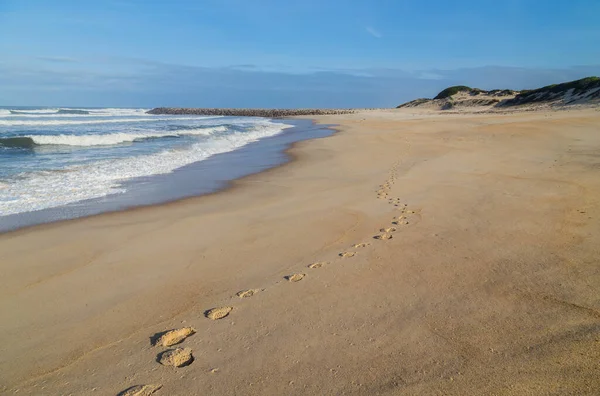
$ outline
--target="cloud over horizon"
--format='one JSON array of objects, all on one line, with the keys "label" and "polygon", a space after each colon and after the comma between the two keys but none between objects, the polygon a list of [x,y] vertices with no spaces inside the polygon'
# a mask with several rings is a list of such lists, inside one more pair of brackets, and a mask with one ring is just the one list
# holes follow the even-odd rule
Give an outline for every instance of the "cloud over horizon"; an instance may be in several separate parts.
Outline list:
[{"label": "cloud over horizon", "polygon": [[542,69],[496,66],[451,69],[409,70],[384,68],[328,70],[324,69],[287,72],[285,68],[274,70],[250,64],[244,64],[219,67],[208,67],[174,64],[127,58],[104,58],[87,60],[58,57],[36,57],[36,63],[28,59],[0,63],[0,105],[85,106],[155,107],[162,106],[221,107],[389,107],[420,97],[432,97],[450,85],[467,85],[487,89],[503,88],[528,89],[600,74],[600,65],[552,69]]}]

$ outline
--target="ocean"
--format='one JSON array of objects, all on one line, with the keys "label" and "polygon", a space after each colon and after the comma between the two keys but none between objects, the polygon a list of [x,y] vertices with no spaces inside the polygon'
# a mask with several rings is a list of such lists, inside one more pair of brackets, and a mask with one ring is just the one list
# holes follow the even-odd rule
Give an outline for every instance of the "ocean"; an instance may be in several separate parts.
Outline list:
[{"label": "ocean", "polygon": [[[297,124],[256,117],[223,117],[148,115],[145,109],[98,108],[27,108],[5,107],[0,109],[0,231],[43,222],[76,217],[139,205],[166,201],[215,190],[215,179],[209,176],[214,173],[219,182],[252,173],[257,167],[251,169],[228,169],[233,167],[244,168],[254,163],[246,150],[246,162],[230,156],[231,161],[218,160],[213,167],[202,167],[202,175],[188,175],[182,185],[175,186],[162,176],[175,174],[177,170],[212,159],[216,155],[236,151],[260,141],[294,129]],[[283,146],[277,148],[278,160],[266,159],[258,167],[262,169],[281,161]],[[254,155],[264,157],[260,150],[254,150]],[[24,216],[32,213],[45,213],[48,215]],[[285,139],[286,144],[302,138]],[[154,197],[148,197],[149,190]]]}]

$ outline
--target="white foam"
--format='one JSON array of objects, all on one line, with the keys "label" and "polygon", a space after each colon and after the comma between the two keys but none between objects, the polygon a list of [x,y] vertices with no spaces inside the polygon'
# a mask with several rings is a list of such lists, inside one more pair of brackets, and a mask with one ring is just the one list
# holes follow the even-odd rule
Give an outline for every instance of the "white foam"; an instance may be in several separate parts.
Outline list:
[{"label": "white foam", "polygon": [[149,116],[145,113],[151,109],[132,109],[110,108],[96,109],[74,108],[61,108],[61,110],[67,110],[86,111],[90,114],[87,116]]},{"label": "white foam", "polygon": [[[89,120],[82,119],[72,120],[60,120],[55,119],[41,120],[32,120],[12,119],[8,120],[4,119],[0,119],[0,126],[49,126],[72,125],[104,124],[123,123],[150,122],[172,121],[193,120],[215,118],[219,117],[162,117],[160,118],[133,118],[111,119]],[[53,116],[54,119],[57,116]]]},{"label": "white foam", "polygon": [[57,108],[53,108],[51,109],[13,109],[12,111],[16,112],[17,113],[12,113],[9,111],[10,114],[20,115],[21,113],[32,114],[36,114],[45,115],[57,113],[59,109]]},{"label": "white foam", "polygon": [[99,146],[114,145],[122,143],[132,142],[136,140],[152,138],[171,137],[190,135],[209,135],[219,132],[224,132],[228,129],[224,126],[218,126],[210,128],[201,128],[160,133],[156,132],[140,133],[118,133],[106,134],[84,135],[30,135],[24,136],[32,139],[35,144],[42,145],[88,146]]},{"label": "white foam", "polygon": [[103,197],[112,194],[125,192],[122,182],[132,178],[169,173],[181,167],[207,158],[216,154],[231,151],[262,138],[275,135],[292,126],[262,120],[245,132],[235,132],[228,135],[217,136],[213,139],[192,145],[182,150],[166,150],[159,153],[115,160],[103,160],[87,165],[70,166],[59,171],[47,171],[22,174],[15,180],[7,182],[0,191],[0,214],[7,215],[33,211],[60,206],[84,200]]},{"label": "white foam", "polygon": [[[55,108],[53,109],[36,109],[32,110],[16,109],[11,109],[16,113],[12,113],[10,109],[0,109],[0,117],[19,118],[33,118],[56,117],[71,117],[75,118],[86,117],[115,117],[138,116],[153,116],[145,113],[151,109],[138,109],[130,108],[126,109],[116,108],[88,109],[90,108]],[[87,114],[59,114],[60,110],[73,111],[79,111],[89,113]]]}]

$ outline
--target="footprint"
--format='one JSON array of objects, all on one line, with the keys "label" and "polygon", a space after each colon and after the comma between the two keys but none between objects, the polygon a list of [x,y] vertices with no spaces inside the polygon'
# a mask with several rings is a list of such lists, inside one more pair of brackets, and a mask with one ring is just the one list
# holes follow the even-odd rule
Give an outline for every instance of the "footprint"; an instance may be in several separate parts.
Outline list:
[{"label": "footprint", "polygon": [[172,330],[163,333],[154,341],[153,345],[156,346],[170,347],[170,346],[178,344],[196,332],[194,328],[190,327],[185,327],[180,329]]},{"label": "footprint", "polygon": [[326,262],[316,262],[309,265],[308,264],[308,268],[315,269],[320,268],[328,263]]},{"label": "footprint", "polygon": [[184,367],[190,365],[194,360],[191,348],[177,348],[175,349],[171,349],[163,352],[158,355],[158,362],[163,365],[167,366],[180,367]]},{"label": "footprint", "polygon": [[162,388],[162,385],[155,385],[149,384],[151,385],[139,385],[133,386],[119,393],[117,396],[148,396],[152,394],[158,390]]},{"label": "footprint", "polygon": [[353,257],[356,255],[356,252],[341,252],[343,253],[339,253],[339,256],[344,258],[348,258]]},{"label": "footprint", "polygon": [[355,244],[354,243],[353,248],[362,248],[366,247],[370,245],[369,243],[357,243],[359,244]]},{"label": "footprint", "polygon": [[247,298],[253,296],[263,290],[261,289],[248,289],[250,290],[241,291],[235,294],[239,297],[242,298]]},{"label": "footprint", "polygon": [[285,280],[286,279],[291,282],[297,282],[301,280],[305,277],[305,274],[299,273],[297,274],[296,274],[285,276]]},{"label": "footprint", "polygon": [[384,240],[388,240],[393,238],[393,234],[383,233],[375,236],[374,237],[375,239]]},{"label": "footprint", "polygon": [[232,310],[233,310],[233,307],[227,306],[226,307],[214,308],[206,311],[205,314],[206,317],[212,320],[218,320],[227,317]]},{"label": "footprint", "polygon": [[380,232],[387,233],[389,233],[397,231],[398,230],[394,227],[390,227],[388,228],[384,228],[380,229]]}]

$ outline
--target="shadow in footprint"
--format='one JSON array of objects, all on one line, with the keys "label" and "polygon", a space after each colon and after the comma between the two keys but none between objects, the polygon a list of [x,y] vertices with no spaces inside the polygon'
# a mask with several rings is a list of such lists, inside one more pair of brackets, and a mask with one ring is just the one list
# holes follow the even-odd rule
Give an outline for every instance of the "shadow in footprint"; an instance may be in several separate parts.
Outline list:
[{"label": "shadow in footprint", "polygon": [[358,243],[353,245],[353,248],[362,248],[366,247],[370,245],[369,243]]},{"label": "shadow in footprint", "polygon": [[287,280],[291,282],[298,282],[302,280],[305,276],[305,274],[298,273],[298,274],[289,275],[284,277]]},{"label": "shadow in footprint", "polygon": [[162,365],[167,366],[172,366],[178,368],[189,366],[193,363],[195,359],[190,348],[178,348],[167,350],[162,352],[157,355],[156,361]]},{"label": "shadow in footprint", "polygon": [[137,385],[129,388],[117,394],[117,396],[148,396],[152,394],[162,388],[162,385]]},{"label": "shadow in footprint", "polygon": [[264,289],[251,289],[247,290],[241,291],[235,294],[240,298],[248,298],[253,296],[258,293],[262,291],[264,291]]},{"label": "shadow in footprint", "polygon": [[150,341],[150,344],[153,346],[157,346],[158,344],[158,342],[161,338],[162,337],[171,331],[175,330],[173,329],[169,330],[168,330],[156,333],[153,335],[149,337]]},{"label": "shadow in footprint", "polygon": [[329,262],[316,262],[309,265],[308,264],[308,268],[315,269],[317,269],[329,264]]},{"label": "shadow in footprint", "polygon": [[228,307],[223,307],[210,309],[204,312],[204,315],[208,318],[212,320],[218,320],[227,317],[229,314],[233,309],[233,307],[226,306]]},{"label": "shadow in footprint", "polygon": [[152,346],[162,346],[167,347],[178,344],[182,342],[188,337],[195,334],[196,330],[191,327],[186,327],[178,329],[173,329],[157,333],[150,337],[150,341]]}]

